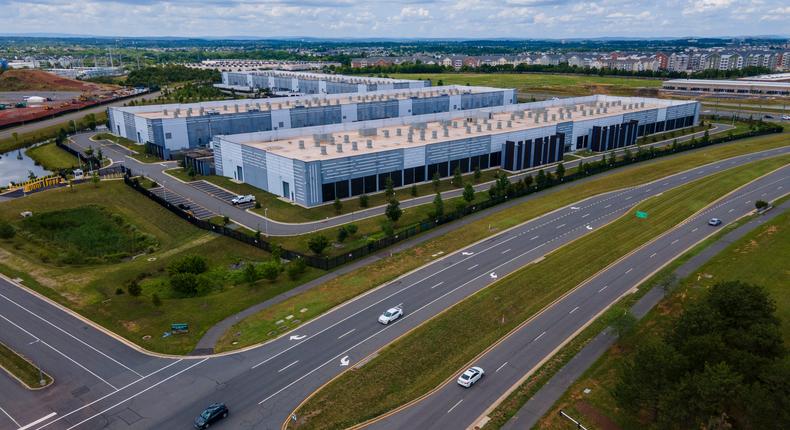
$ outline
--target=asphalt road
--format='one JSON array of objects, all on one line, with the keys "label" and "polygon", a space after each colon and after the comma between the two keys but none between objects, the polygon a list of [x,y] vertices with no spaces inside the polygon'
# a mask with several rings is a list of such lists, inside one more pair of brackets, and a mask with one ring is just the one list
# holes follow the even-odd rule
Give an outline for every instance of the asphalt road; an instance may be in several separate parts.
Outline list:
[{"label": "asphalt road", "polygon": [[[41,128],[64,123],[73,120],[79,120],[91,113],[95,113],[104,112],[109,106],[120,106],[133,100],[155,98],[161,93],[156,92],[97,106],[43,120],[31,122],[18,126],[6,129],[0,130],[0,139],[10,138],[13,133],[24,133],[34,131]],[[33,93],[38,93],[34,91]]]},{"label": "asphalt road", "polygon": [[[196,187],[167,175],[162,171],[177,167],[174,161],[158,163],[142,163],[128,156],[130,151],[123,146],[105,141],[102,145],[103,154],[117,162],[122,162],[136,174],[142,174],[154,180],[165,187],[173,196],[177,195],[191,202],[191,206],[200,207],[212,213],[227,216],[235,222],[253,230],[257,230],[272,236],[289,236],[303,234],[334,227],[365,218],[383,214],[386,206],[378,206],[326,219],[327,220],[302,223],[288,223],[265,218],[259,214],[233,206],[229,202]],[[96,148],[98,143],[89,139],[92,134],[85,133],[72,136],[73,145],[83,149],[91,146]],[[429,194],[417,198],[401,201],[401,209],[432,203],[435,195]],[[579,160],[575,160],[564,163],[566,169],[577,166],[580,161],[589,162],[599,160],[603,155],[599,154]],[[515,175],[511,178],[520,179],[526,174],[533,174],[541,168],[547,171],[554,171],[555,166],[542,166]],[[708,134],[721,133],[733,128],[730,124],[715,124]],[[458,189],[441,193],[444,199],[460,196],[464,190]],[[674,138],[646,145],[659,147],[671,144]],[[490,187],[491,181],[474,186],[477,191],[486,191]],[[680,142],[690,140],[692,136],[699,138],[705,133],[701,132],[676,139]],[[622,148],[616,153],[622,153],[627,148]]]},{"label": "asphalt road", "polygon": [[465,389],[451,380],[420,402],[368,427],[379,429],[411,428],[430,429],[465,428],[481,423],[482,416],[525,375],[536,368],[590,321],[653,273],[714,232],[717,228],[708,226],[707,221],[714,217],[722,219],[725,225],[753,210],[755,201],[760,199],[769,201],[787,194],[790,189],[790,165],[754,181],[709,207],[610,266],[543,311],[537,317],[514,331],[502,342],[472,363],[487,371],[482,380],[470,389]]},{"label": "asphalt road", "polygon": [[[188,428],[195,415],[207,404],[221,400],[229,405],[232,414],[219,428],[275,429],[302,400],[322,384],[432,316],[494,282],[499,277],[520,268],[530,262],[620,216],[640,200],[696,179],[754,160],[790,153],[789,147],[736,157],[680,173],[651,183],[597,196],[557,210],[446,256],[438,252],[434,262],[354,299],[266,344],[241,352],[215,357],[161,358],[145,355],[7,281],[0,282],[0,319],[3,325],[0,338],[43,365],[57,385],[41,393],[32,406],[25,391],[5,384],[0,394],[0,407],[21,426],[48,417],[30,429],[159,428]],[[557,326],[552,318],[560,311],[552,310],[535,319],[531,329],[551,330],[532,345],[542,351],[576,320],[565,320]],[[392,325],[382,326],[375,321],[385,309],[402,303],[406,315]],[[582,316],[614,297],[615,286],[611,291],[588,299],[577,313]],[[502,379],[492,375],[466,393],[482,393],[489,385],[493,390]],[[473,414],[475,401],[454,410]],[[786,167],[782,187],[790,187]],[[504,367],[509,372],[518,372],[517,367]],[[467,413],[458,420],[470,421]],[[725,221],[736,214],[724,214]]]}]

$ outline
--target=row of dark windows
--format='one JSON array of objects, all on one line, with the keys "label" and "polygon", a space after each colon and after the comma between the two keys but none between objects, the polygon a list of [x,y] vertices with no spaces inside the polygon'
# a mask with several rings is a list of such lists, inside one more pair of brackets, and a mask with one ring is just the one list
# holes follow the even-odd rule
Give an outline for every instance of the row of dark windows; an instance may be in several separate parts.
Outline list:
[{"label": "row of dark windows", "polygon": [[452,175],[457,167],[462,173],[471,172],[478,168],[483,169],[501,165],[501,151],[490,154],[485,154],[454,160],[384,173],[322,184],[322,202],[329,202],[337,198],[341,199],[352,196],[386,190],[387,177],[391,179],[394,187],[399,187],[431,180],[437,172],[441,178]]},{"label": "row of dark windows", "polygon": [[515,142],[509,140],[505,144],[505,160],[503,164],[504,169],[512,171],[516,171],[532,167],[553,163],[560,160],[565,150],[565,133],[559,133],[555,135]]},{"label": "row of dark windows", "polygon": [[637,139],[638,121],[633,120],[626,123],[620,124],[615,124],[608,126],[594,126],[592,132],[591,143],[590,150],[598,152],[605,151],[635,144]]}]

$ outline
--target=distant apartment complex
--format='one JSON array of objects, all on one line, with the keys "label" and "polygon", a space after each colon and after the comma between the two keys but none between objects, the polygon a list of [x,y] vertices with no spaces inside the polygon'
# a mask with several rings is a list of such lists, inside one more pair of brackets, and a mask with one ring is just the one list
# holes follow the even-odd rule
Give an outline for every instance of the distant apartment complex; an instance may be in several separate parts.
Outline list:
[{"label": "distant apartment complex", "polygon": [[120,136],[149,145],[151,150],[164,158],[169,158],[175,153],[192,148],[206,147],[214,136],[319,126],[459,111],[514,104],[516,100],[516,91],[511,89],[465,86],[434,87],[381,90],[369,93],[331,94],[319,94],[295,97],[235,100],[182,104],[117,107],[109,107],[108,112],[112,132]]},{"label": "distant apartment complex", "polygon": [[518,55],[498,55],[476,56],[453,55],[445,56],[369,57],[352,59],[351,66],[357,68],[398,65],[408,63],[419,63],[431,65],[438,65],[460,69],[464,67],[477,68],[482,66],[521,65],[557,65],[565,63],[570,66],[638,72],[643,71],[668,71],[690,73],[705,70],[738,70],[748,67],[763,67],[773,71],[781,71],[790,70],[790,50],[748,50],[736,51],[714,50],[669,53],[659,52],[647,54],[643,53],[597,53],[591,52],[555,54],[551,53],[537,53]]},{"label": "distant apartment complex", "polygon": [[340,199],[383,190],[389,180],[397,187],[431,180],[434,176],[447,177],[457,170],[463,172],[498,167],[510,171],[518,171],[561,161],[565,152],[581,150],[606,151],[634,144],[639,136],[692,126],[699,122],[699,102],[603,96],[599,95],[460,111],[453,111],[360,122],[232,135],[217,136],[212,142],[217,173],[252,185],[301,205],[309,207]]},{"label": "distant apartment complex", "polygon": [[281,93],[285,95],[299,95],[361,93],[384,90],[399,89],[416,89],[430,86],[430,81],[339,75],[276,70],[245,72],[222,72],[222,82],[213,86],[221,89],[242,92],[254,92],[258,90],[267,90],[273,93]]}]

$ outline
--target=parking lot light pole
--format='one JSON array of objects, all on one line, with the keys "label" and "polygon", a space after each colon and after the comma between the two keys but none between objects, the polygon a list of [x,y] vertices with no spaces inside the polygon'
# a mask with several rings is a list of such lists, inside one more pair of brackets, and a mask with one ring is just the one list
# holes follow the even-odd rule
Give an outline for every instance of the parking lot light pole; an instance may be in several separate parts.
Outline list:
[{"label": "parking lot light pole", "polygon": [[268,215],[267,217],[268,208],[264,208],[265,227],[265,234],[267,237],[268,239]]}]

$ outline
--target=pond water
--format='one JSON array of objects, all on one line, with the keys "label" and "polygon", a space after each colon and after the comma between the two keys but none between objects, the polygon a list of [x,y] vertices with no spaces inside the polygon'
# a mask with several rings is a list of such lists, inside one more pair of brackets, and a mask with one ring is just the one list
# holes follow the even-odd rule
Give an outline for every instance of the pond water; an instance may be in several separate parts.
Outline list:
[{"label": "pond water", "polygon": [[[38,177],[46,176],[52,173],[41,166],[35,164],[34,160],[29,157],[25,154],[24,147],[21,151],[15,150],[0,154],[0,187],[6,187],[12,182],[19,183],[27,180],[31,171]],[[21,152],[21,159],[17,158]]]}]

